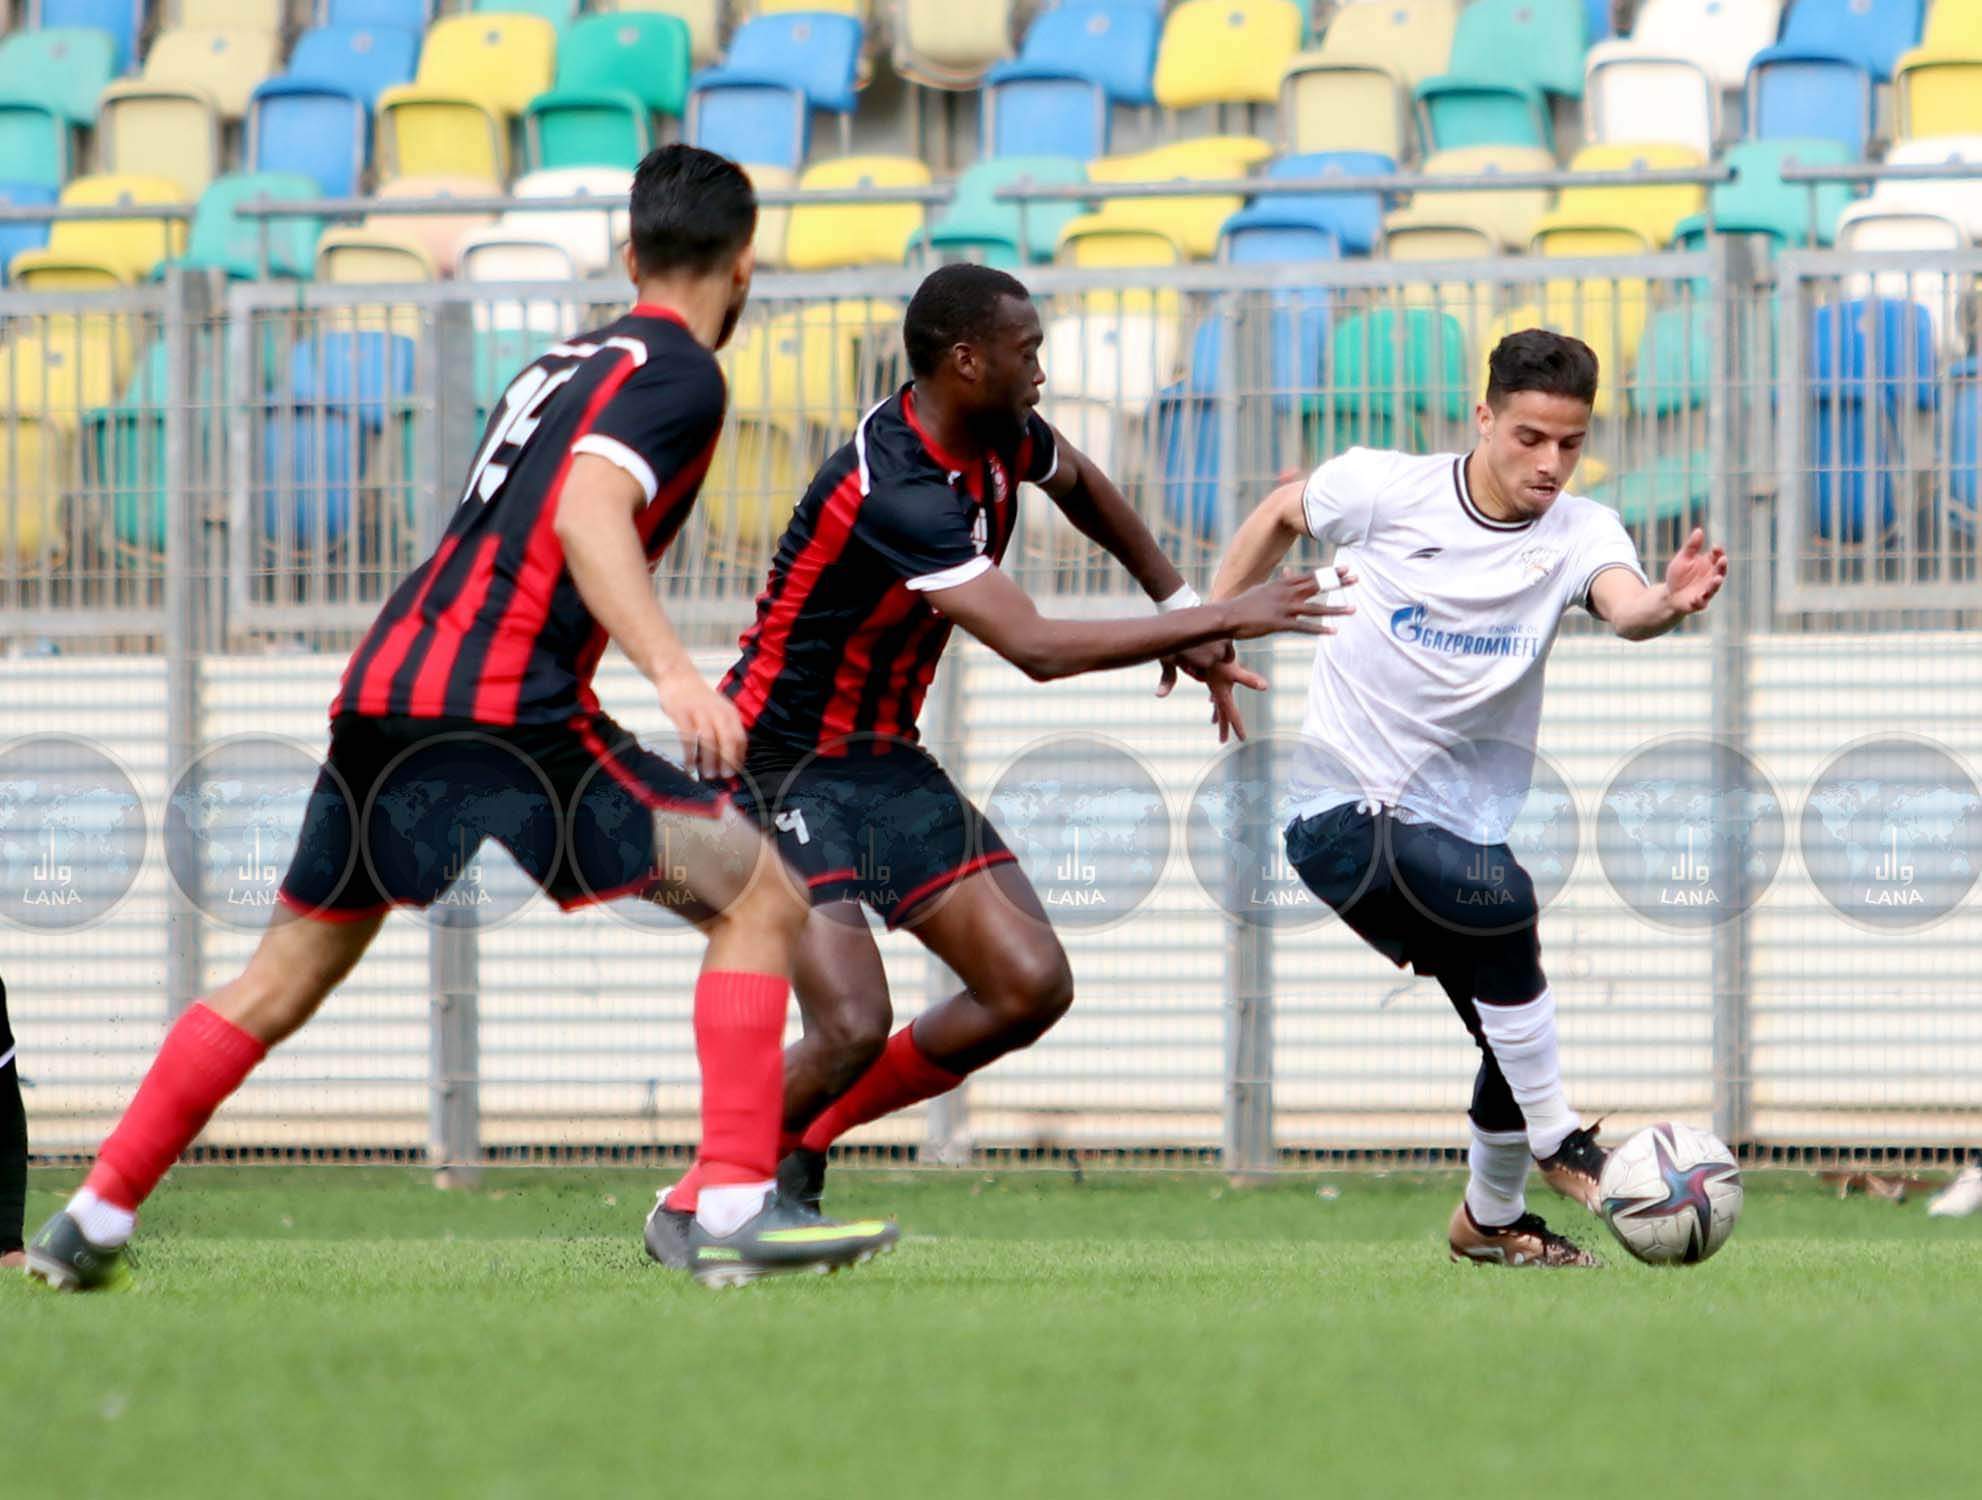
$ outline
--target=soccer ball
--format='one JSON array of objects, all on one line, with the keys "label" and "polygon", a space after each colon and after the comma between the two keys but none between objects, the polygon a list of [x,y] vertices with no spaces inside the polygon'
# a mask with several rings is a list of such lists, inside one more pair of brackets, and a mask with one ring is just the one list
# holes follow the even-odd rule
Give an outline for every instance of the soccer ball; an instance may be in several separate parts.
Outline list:
[{"label": "soccer ball", "polygon": [[1715,1254],[1730,1236],[1742,1210],[1744,1193],[1739,1167],[1730,1149],[1713,1134],[1682,1124],[1662,1123],[1642,1129],[1609,1155],[1598,1188],[1602,1217],[1620,1243],[1638,1260],[1653,1265],[1695,1264]]}]

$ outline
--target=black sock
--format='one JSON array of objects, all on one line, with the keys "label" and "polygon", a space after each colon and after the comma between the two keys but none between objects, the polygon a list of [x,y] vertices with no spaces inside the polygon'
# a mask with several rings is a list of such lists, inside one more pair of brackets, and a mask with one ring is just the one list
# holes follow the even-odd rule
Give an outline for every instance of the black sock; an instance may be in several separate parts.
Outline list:
[{"label": "black sock", "polygon": [[[23,1248],[23,1240],[28,1141],[26,1118],[20,1090],[17,1061],[10,1059],[0,1066],[0,1255]],[[6,1058],[15,1047],[6,1012],[4,981],[0,981],[0,1058]]]}]

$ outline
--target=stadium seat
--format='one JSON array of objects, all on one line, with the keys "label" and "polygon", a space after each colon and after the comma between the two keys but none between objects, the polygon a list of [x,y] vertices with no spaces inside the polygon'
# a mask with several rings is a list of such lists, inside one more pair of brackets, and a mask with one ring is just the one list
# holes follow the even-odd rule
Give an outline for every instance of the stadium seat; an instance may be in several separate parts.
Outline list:
[{"label": "stadium seat", "polygon": [[1974,360],[1965,361],[1949,370],[1949,518],[1960,535],[1972,538],[1976,531],[1978,510],[1982,510],[1982,367]]},{"label": "stadium seat", "polygon": [[676,17],[687,25],[690,31],[692,64],[696,67],[713,66],[722,56],[722,17],[724,0],[606,0],[593,6],[596,11],[614,14],[655,13]]},{"label": "stadium seat", "polygon": [[132,68],[138,58],[138,41],[144,30],[145,0],[28,0],[21,10],[34,30],[85,28],[106,33],[111,41],[110,77],[122,75]]},{"label": "stadium seat", "polygon": [[91,414],[111,402],[128,373],[131,355],[128,325],[101,318],[51,319],[35,334],[16,334],[0,346],[0,560],[31,561],[57,553],[63,548],[62,507],[76,487],[76,461],[81,431]]},{"label": "stadium seat", "polygon": [[1735,180],[1709,189],[1709,211],[1714,228],[1722,233],[1767,234],[1778,246],[1830,245],[1838,219],[1850,200],[1850,189],[1842,183],[1816,184],[1814,198],[1809,184],[1783,182],[1781,172],[1787,162],[1810,166],[1847,164],[1857,159],[1846,147],[1834,140],[1771,140],[1744,142],[1728,149],[1722,162],[1736,171]]},{"label": "stadium seat", "polygon": [[[1158,183],[1181,180],[1212,181],[1242,179],[1274,153],[1266,142],[1245,136],[1210,136],[1179,141],[1147,151],[1098,159],[1089,164],[1088,179],[1098,183]],[[1150,231],[1174,241],[1190,259],[1209,259],[1217,253],[1220,233],[1226,221],[1244,205],[1239,198],[1223,197],[1194,198],[1147,198],[1104,200],[1094,218],[1113,228]]]},{"label": "stadium seat", "polygon": [[19,33],[0,39],[0,165],[7,179],[59,189],[73,172],[75,131],[94,124],[98,98],[115,73],[114,45],[108,33],[74,28],[53,28]]},{"label": "stadium seat", "polygon": [[[1869,252],[1893,251],[1956,254],[1968,250],[1970,238],[1960,223],[1933,210],[1947,206],[1930,201],[1919,207],[1908,207],[1905,200],[1876,196],[1848,205],[1838,220],[1835,245],[1842,251]],[[1936,345],[1953,352],[1963,345],[1962,305],[1966,278],[1951,272],[1925,269],[1908,271],[1855,272],[1843,279],[1842,290],[1849,299],[1910,300],[1925,309]]]},{"label": "stadium seat", "polygon": [[173,0],[173,23],[175,27],[214,31],[281,33],[286,25],[286,6],[283,0]]},{"label": "stadium seat", "polygon": [[[1467,253],[1497,253],[1502,250],[1523,250],[1530,244],[1537,224],[1548,210],[1551,193],[1546,189],[1513,191],[1475,190],[1419,193],[1408,206],[1390,213],[1385,220],[1385,236],[1410,235],[1427,245],[1435,234],[1444,249],[1455,249],[1470,242],[1474,248]],[[1420,167],[1424,177],[1480,176],[1551,173],[1557,168],[1552,154],[1540,147],[1489,146],[1457,149],[1433,154]],[[1415,258],[1438,259],[1445,255],[1424,253]]]},{"label": "stadium seat", "polygon": [[[314,269],[314,280],[334,285],[383,285],[434,281],[438,275],[431,257],[418,242],[385,230],[366,228],[334,228],[325,232],[318,241]],[[417,326],[417,316],[408,317],[408,327]]]},{"label": "stadium seat", "polygon": [[810,152],[810,112],[821,109],[839,117],[843,149],[849,149],[863,34],[860,23],[848,16],[801,13],[759,17],[748,21],[733,35],[725,62],[692,75],[688,100],[688,136],[692,142],[742,161],[801,167]]},{"label": "stadium seat", "polygon": [[1591,487],[1588,497],[1615,510],[1621,523],[1630,528],[1664,525],[1683,526],[1706,518],[1713,472],[1707,448],[1693,448],[1681,451],[1660,450],[1644,465],[1618,471]]},{"label": "stadium seat", "polygon": [[1758,137],[1833,138],[1862,153],[1876,125],[1876,84],[1888,82],[1902,53],[1918,44],[1923,16],[1922,0],[1800,0],[1788,10],[1780,43],[1755,54],[1746,83],[1749,134]]},{"label": "stadium seat", "polygon": [[257,86],[248,105],[244,158],[252,171],[300,172],[314,180],[325,195],[344,198],[358,193],[371,152],[370,110],[381,92],[412,80],[418,57],[419,37],[394,27],[366,28],[330,26],[307,31],[299,39],[286,72]]},{"label": "stadium seat", "polygon": [[[886,205],[830,204],[794,206],[786,236],[785,262],[792,270],[814,270],[874,264],[901,264],[912,240],[924,228],[925,208],[919,203]],[[905,157],[873,156],[841,158],[812,167],[801,175],[798,185],[803,192],[859,187],[929,187],[933,181],[927,166],[919,160]]]},{"label": "stadium seat", "polygon": [[961,7],[948,0],[902,0],[895,19],[893,61],[895,71],[904,79],[928,88],[956,90],[977,88],[991,68],[1012,57],[1013,0],[978,0]]},{"label": "stadium seat", "polygon": [[737,416],[758,421],[800,420],[837,431],[849,430],[870,401],[892,391],[896,381],[876,378],[875,350],[898,350],[899,305],[878,300],[850,299],[815,303],[747,324],[722,357],[729,385],[731,405]]},{"label": "stadium seat", "polygon": [[1162,35],[1152,84],[1159,106],[1173,110],[1230,104],[1271,104],[1277,99],[1282,75],[1300,48],[1304,27],[1302,9],[1291,0],[1184,0],[1169,13]]},{"label": "stadium seat", "polygon": [[1818,536],[1855,543],[1866,539],[1873,486],[1878,488],[1879,532],[1889,531],[1896,522],[1895,475],[1902,465],[1910,414],[1929,412],[1937,405],[1932,328],[1927,310],[1912,301],[1852,300],[1815,309],[1810,332],[1810,388],[1813,405],[1813,458],[1816,471],[1814,527]]},{"label": "stadium seat", "polygon": [[1334,441],[1326,446],[1333,452],[1354,444],[1381,447],[1422,447],[1427,440],[1425,418],[1451,423],[1461,421],[1472,408],[1474,393],[1463,328],[1455,317],[1426,308],[1376,309],[1347,316],[1335,326],[1330,345],[1328,389],[1311,404],[1321,418],[1332,419]]},{"label": "stadium seat", "polygon": [[982,135],[990,155],[1068,155],[1092,159],[1108,152],[1112,104],[1154,105],[1153,78],[1161,30],[1160,13],[1140,6],[1088,7],[1063,5],[1040,13],[1028,30],[1018,58],[990,69],[984,81]]},{"label": "stadium seat", "polygon": [[298,341],[289,355],[287,391],[263,416],[261,440],[262,505],[260,515],[262,545],[313,551],[320,545],[337,545],[350,533],[369,454],[390,426],[404,434],[410,424],[416,346],[413,339],[397,334],[362,331],[328,333]]},{"label": "stadium seat", "polygon": [[1406,87],[1386,69],[1335,64],[1313,53],[1296,58],[1283,77],[1280,98],[1280,120],[1284,141],[1297,154],[1324,151],[1369,152],[1400,161],[1413,154],[1416,132],[1410,122]]},{"label": "stadium seat", "polygon": [[1065,226],[1088,211],[1078,202],[1039,202],[1022,205],[997,198],[998,191],[1026,179],[1040,186],[1076,184],[1087,180],[1083,163],[1067,156],[1023,157],[1001,156],[982,161],[966,169],[957,180],[953,197],[919,242],[921,247],[940,259],[976,259],[1008,269],[1051,260]]},{"label": "stadium seat", "polygon": [[653,14],[590,16],[573,26],[560,43],[554,89],[531,100],[525,111],[526,159],[534,169],[588,166],[634,167],[655,143],[654,116],[661,113],[679,119],[685,111],[691,60],[691,38],[686,24],[676,17]]},{"label": "stadium seat", "polygon": [[[375,234],[414,241],[430,259],[437,274],[444,277],[454,275],[461,243],[470,234],[493,225],[497,219],[492,213],[434,210],[413,214],[369,215],[364,226]],[[410,177],[396,179],[383,185],[375,196],[382,201],[439,198],[464,198],[500,196],[502,189],[495,183],[468,178],[446,177]]]},{"label": "stadium seat", "polygon": [[[1614,230],[1629,237],[1640,250],[1668,246],[1680,221],[1705,207],[1705,188],[1695,185],[1639,187],[1623,186],[1572,187],[1561,190],[1557,206],[1536,225],[1536,243],[1543,246],[1551,235],[1594,229]],[[1571,161],[1570,171],[1595,173],[1651,169],[1681,169],[1704,166],[1702,157],[1684,147],[1671,145],[1604,145],[1585,146]]]},{"label": "stadium seat", "polygon": [[773,545],[789,521],[796,502],[809,482],[810,468],[798,422],[788,417],[737,417],[720,438],[695,511],[695,521],[707,527],[709,550],[739,556],[761,556]]},{"label": "stadium seat", "polygon": [[1461,70],[1423,81],[1415,92],[1427,150],[1489,144],[1552,145],[1553,135],[1547,96],[1581,97],[1584,85],[1583,63],[1586,46],[1586,15],[1580,0],[1476,0],[1460,16],[1451,51]]},{"label": "stadium seat", "polygon": [[[0,224],[0,285],[5,285],[7,264],[17,253],[46,246],[49,230],[49,222],[12,221]],[[57,196],[56,190],[44,184],[0,180],[0,205],[19,207],[53,204]]]},{"label": "stadium seat", "polygon": [[[74,488],[74,438],[35,417],[0,411],[0,564],[30,570],[44,566],[63,550],[62,508],[66,495]],[[8,349],[0,346],[0,359],[10,358]]]},{"label": "stadium seat", "polygon": [[298,38],[283,77],[324,86],[337,85],[369,107],[375,104],[380,94],[392,86],[411,82],[416,75],[420,49],[419,36],[393,28],[326,27],[306,31]]},{"label": "stadium seat", "polygon": [[[785,264],[785,249],[791,211],[788,207],[764,205],[760,202],[755,237],[753,242],[758,266],[764,268],[782,268]],[[761,163],[746,164],[747,174],[758,192],[791,190],[796,187],[797,175],[789,169]]]},{"label": "stadium seat", "polygon": [[[306,280],[313,271],[316,243],[325,226],[317,218],[287,218],[264,221],[238,216],[237,207],[259,198],[274,200],[308,200],[320,195],[314,180],[295,173],[245,173],[221,176],[201,195],[193,216],[185,256],[157,268],[160,273],[169,265],[198,270],[218,270],[233,280],[258,280],[265,276]],[[267,263],[263,270],[264,222]]]},{"label": "stadium seat", "polygon": [[[1384,204],[1382,195],[1374,193],[1263,196],[1227,219],[1221,227],[1227,259],[1245,261],[1260,253],[1245,248],[1247,238],[1268,231],[1306,230],[1334,240],[1342,254],[1359,255],[1371,253],[1381,240]],[[1263,175],[1266,181],[1379,176],[1396,173],[1396,162],[1371,153],[1336,152],[1287,156],[1274,161]]]},{"label": "stadium seat", "polygon": [[1133,415],[1145,412],[1176,365],[1181,331],[1174,317],[1132,313],[1116,316],[1095,316],[1086,311],[1052,316],[1046,322],[1041,358],[1055,399],[1071,398],[1112,403],[1119,410]]},{"label": "stadium seat", "polygon": [[1585,124],[1590,141],[1609,143],[1659,142],[1684,146],[1707,158],[1713,154],[1721,129],[1719,92],[1707,71],[1691,59],[1648,55],[1616,42],[1590,50],[1585,87]]},{"label": "stadium seat", "polygon": [[[1962,178],[1945,180],[1889,181],[1876,184],[1871,201],[1907,206],[1939,214],[1960,223],[1969,239],[1982,241],[1982,178]],[[1928,165],[1961,161],[1982,164],[1982,135],[1899,142],[1886,153],[1886,163],[1894,165]]]},{"label": "stadium seat", "polygon": [[173,179],[182,184],[186,198],[197,197],[221,170],[223,126],[246,115],[253,89],[275,71],[279,58],[279,36],[275,32],[175,28],[160,34],[152,44],[140,77],[114,83],[104,90],[98,104],[97,137],[100,158],[108,170]]},{"label": "stadium seat", "polygon": [[[185,222],[165,219],[57,221],[44,248],[19,252],[10,263],[9,280],[28,290],[103,290],[143,280],[159,261],[183,254],[187,236]],[[76,178],[63,191],[58,201],[64,207],[132,205],[179,205],[186,199],[182,187],[175,181],[118,174],[100,174]]]},{"label": "stadium seat", "polygon": [[558,34],[561,42],[565,32],[576,20],[580,6],[577,0],[472,0],[467,10],[480,14],[519,14],[536,16],[550,23]]},{"label": "stadium seat", "polygon": [[[94,495],[109,494],[113,535],[118,548],[158,557],[166,551],[169,515],[168,479],[165,462],[167,406],[182,394],[175,388],[168,348],[163,339],[154,339],[136,363],[135,371],[112,405],[85,412],[81,445],[85,488]],[[218,333],[204,328],[195,331],[194,361],[197,383],[194,399],[208,411],[227,410],[230,400],[228,363],[220,354]],[[202,461],[210,464],[214,459],[213,422],[196,423]]]},{"label": "stadium seat", "polygon": [[384,177],[442,175],[501,182],[508,178],[510,121],[552,85],[555,50],[555,28],[538,16],[455,15],[435,22],[426,37],[415,82],[384,91],[376,105],[377,153]]},{"label": "stadium seat", "polygon": [[1399,80],[1406,88],[1451,71],[1453,41],[1461,5],[1458,0],[1383,0],[1379,3],[1340,5],[1329,20],[1318,49],[1303,56],[1339,67],[1381,69]]},{"label": "stadium seat", "polygon": [[1591,66],[1596,66],[1596,54],[1677,59],[1693,63],[1706,73],[1715,91],[1730,91],[1742,88],[1754,57],[1777,42],[1783,0],[1644,0],[1638,9],[1630,40],[1601,43],[1593,51]]},{"label": "stadium seat", "polygon": [[326,26],[365,29],[395,28],[417,37],[426,31],[432,17],[431,0],[322,0],[322,24]]},{"label": "stadium seat", "polygon": [[518,208],[505,211],[492,226],[467,234],[459,243],[456,266],[461,279],[486,281],[571,280],[616,271],[619,251],[629,232],[626,202],[633,178],[629,168],[576,167],[533,172],[519,179],[511,190],[518,199],[594,196],[611,209],[597,213]]},{"label": "stadium seat", "polygon": [[1660,308],[1648,319],[1630,384],[1632,410],[1660,419],[1707,407],[1717,344],[1715,333],[1716,314],[1710,306],[1695,305]]},{"label": "stadium seat", "polygon": [[1903,140],[1982,133],[1982,48],[1956,52],[1924,47],[1907,54],[1898,64],[1894,85],[1895,134]]}]

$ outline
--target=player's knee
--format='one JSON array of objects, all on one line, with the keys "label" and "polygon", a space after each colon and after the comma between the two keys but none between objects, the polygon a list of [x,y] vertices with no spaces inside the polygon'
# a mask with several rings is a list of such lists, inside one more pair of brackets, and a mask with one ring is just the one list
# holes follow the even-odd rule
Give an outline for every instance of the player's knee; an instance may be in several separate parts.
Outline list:
[{"label": "player's knee", "polygon": [[892,1008],[884,999],[877,1004],[870,1000],[850,997],[845,1002],[820,1008],[816,1017],[817,1034],[831,1059],[832,1070],[843,1086],[848,1085],[878,1059],[885,1048],[892,1028]]},{"label": "player's knee", "polygon": [[1058,943],[1021,945],[1009,953],[998,977],[994,1008],[1004,1012],[1014,1030],[1028,1043],[1052,1027],[1070,1009],[1073,998],[1073,977],[1064,951]]}]

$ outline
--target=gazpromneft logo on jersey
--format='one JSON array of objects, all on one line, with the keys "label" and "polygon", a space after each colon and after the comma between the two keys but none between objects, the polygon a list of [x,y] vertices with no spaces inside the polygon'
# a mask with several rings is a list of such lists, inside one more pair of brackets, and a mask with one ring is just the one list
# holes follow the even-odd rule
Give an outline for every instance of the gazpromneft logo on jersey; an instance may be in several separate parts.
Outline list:
[{"label": "gazpromneft logo on jersey", "polygon": [[1531,627],[1523,625],[1497,625],[1480,632],[1449,631],[1425,627],[1429,607],[1421,601],[1394,610],[1390,620],[1391,633],[1403,642],[1448,655],[1535,658],[1542,644],[1538,633]]}]

